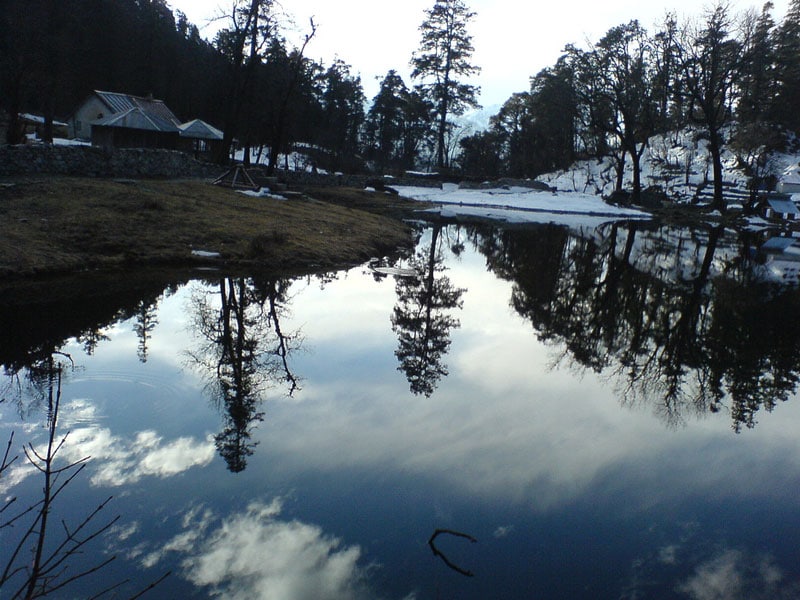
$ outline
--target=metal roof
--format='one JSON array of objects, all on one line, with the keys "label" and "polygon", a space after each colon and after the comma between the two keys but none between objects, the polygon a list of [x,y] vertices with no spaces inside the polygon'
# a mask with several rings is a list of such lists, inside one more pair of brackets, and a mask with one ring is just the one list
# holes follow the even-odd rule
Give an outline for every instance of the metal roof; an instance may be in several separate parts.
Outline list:
[{"label": "metal roof", "polygon": [[777,212],[781,213],[790,214],[800,214],[800,210],[792,201],[788,200],[768,199],[767,201],[770,207]]},{"label": "metal roof", "polygon": [[178,127],[174,124],[155,115],[150,114],[139,107],[131,107],[123,112],[115,114],[91,122],[92,126],[99,126],[135,129],[162,132],[179,132]]},{"label": "metal roof", "polygon": [[179,120],[165,104],[162,100],[155,99],[136,96],[128,94],[95,90],[95,94],[105,103],[114,114],[125,112],[133,108],[138,108],[150,115],[171,123],[176,126],[180,124]]},{"label": "metal roof", "polygon": [[792,246],[797,240],[791,237],[773,237],[766,241],[761,247],[762,250],[767,251],[776,251],[781,252]]},{"label": "metal roof", "polygon": [[199,119],[195,119],[186,123],[179,125],[180,135],[182,137],[194,139],[219,140],[223,140],[223,132],[219,130],[207,123]]}]

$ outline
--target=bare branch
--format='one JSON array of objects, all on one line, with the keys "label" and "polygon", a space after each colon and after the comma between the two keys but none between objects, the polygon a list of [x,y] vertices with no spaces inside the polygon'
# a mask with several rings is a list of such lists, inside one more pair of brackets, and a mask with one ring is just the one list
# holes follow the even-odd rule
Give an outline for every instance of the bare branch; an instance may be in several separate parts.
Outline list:
[{"label": "bare branch", "polygon": [[472,577],[475,575],[470,571],[466,570],[451,562],[446,555],[439,550],[435,544],[435,538],[442,534],[446,534],[464,538],[473,543],[477,543],[477,539],[465,533],[447,529],[436,529],[428,541],[428,543],[434,555],[440,557],[448,567],[465,576]]},{"label": "bare branch", "polygon": [[144,589],[140,592],[130,598],[129,600],[135,600],[141,597],[147,592],[151,590],[157,586],[171,574],[171,571],[167,571],[164,575],[154,582],[149,585]]}]

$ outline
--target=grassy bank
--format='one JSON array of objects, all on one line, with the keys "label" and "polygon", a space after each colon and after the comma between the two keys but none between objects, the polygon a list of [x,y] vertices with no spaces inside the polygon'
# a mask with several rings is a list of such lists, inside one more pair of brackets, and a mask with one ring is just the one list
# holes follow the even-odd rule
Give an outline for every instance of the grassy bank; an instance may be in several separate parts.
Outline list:
[{"label": "grassy bank", "polygon": [[193,249],[220,253],[222,262],[230,266],[252,266],[277,272],[303,271],[343,266],[362,262],[373,256],[385,254],[410,241],[410,230],[396,217],[407,209],[401,200],[360,190],[319,190],[325,201],[315,199],[313,189],[303,198],[284,200],[252,197],[201,181],[115,180],[60,177],[12,178],[0,181],[0,278],[92,269],[150,265],[184,265],[208,260],[192,255]]}]

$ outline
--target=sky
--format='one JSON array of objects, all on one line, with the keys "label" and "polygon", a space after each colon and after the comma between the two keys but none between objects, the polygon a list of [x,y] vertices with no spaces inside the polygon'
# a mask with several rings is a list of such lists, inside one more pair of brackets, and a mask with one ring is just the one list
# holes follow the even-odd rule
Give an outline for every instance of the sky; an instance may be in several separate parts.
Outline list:
[{"label": "sky", "polygon": [[[482,68],[481,74],[470,82],[481,87],[480,103],[486,108],[501,105],[514,93],[528,90],[530,77],[556,62],[566,44],[571,43],[584,47],[600,39],[608,29],[636,18],[651,32],[667,12],[674,12],[679,19],[700,17],[711,4],[690,0],[673,0],[669,2],[642,2],[638,0],[563,0],[552,2],[521,2],[517,0],[466,0],[467,6],[476,13],[468,28],[475,48],[472,63]],[[433,6],[433,0],[405,0],[391,3],[383,0],[282,0],[283,9],[293,16],[296,27],[294,33],[286,31],[287,40],[298,39],[308,30],[309,18],[313,16],[317,31],[305,54],[327,66],[338,58],[351,66],[354,74],[360,74],[367,99],[372,99],[379,89],[379,82],[390,69],[396,69],[410,85],[409,61],[419,42],[419,26],[424,19],[424,11]],[[170,0],[172,10],[181,10],[200,28],[202,37],[212,38],[219,25],[209,20],[231,6],[231,0]],[[729,4],[735,13],[750,9],[760,11],[763,1],[730,0]],[[772,15],[779,22],[786,12],[789,0],[775,0]]]}]

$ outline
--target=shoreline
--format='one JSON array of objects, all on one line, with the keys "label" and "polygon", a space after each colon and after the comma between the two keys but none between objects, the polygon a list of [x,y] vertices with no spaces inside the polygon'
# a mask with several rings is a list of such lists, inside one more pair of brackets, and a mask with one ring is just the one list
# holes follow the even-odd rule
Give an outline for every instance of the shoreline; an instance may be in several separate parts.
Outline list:
[{"label": "shoreline", "polygon": [[409,247],[413,241],[411,228],[400,219],[421,207],[419,203],[374,192],[345,188],[312,190],[290,200],[251,197],[228,188],[212,185],[205,180],[151,179],[103,179],[43,175],[0,178],[0,282],[90,271],[118,271],[157,267],[190,268],[202,266],[280,273],[302,273],[347,267]]}]

